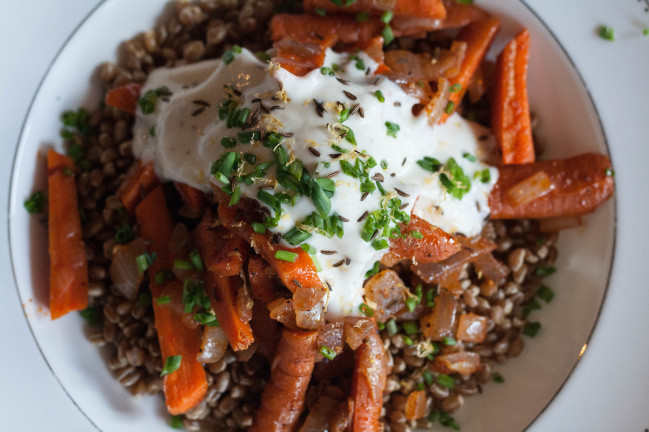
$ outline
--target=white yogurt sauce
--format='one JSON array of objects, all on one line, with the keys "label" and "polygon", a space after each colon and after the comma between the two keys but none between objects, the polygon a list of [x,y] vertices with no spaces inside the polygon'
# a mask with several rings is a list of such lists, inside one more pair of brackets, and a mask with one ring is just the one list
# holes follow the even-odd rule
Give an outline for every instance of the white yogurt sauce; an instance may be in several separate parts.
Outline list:
[{"label": "white yogurt sauce", "polygon": [[[488,195],[497,178],[497,170],[480,162],[484,155],[479,138],[490,135],[487,130],[454,114],[444,125],[430,126],[425,115],[413,116],[411,107],[418,102],[393,82],[373,75],[377,64],[362,52],[356,58],[328,51],[324,65],[336,69],[336,77],[315,70],[303,77],[297,77],[278,66],[259,61],[254,54],[245,49],[228,64],[215,60],[172,69],[158,69],[150,75],[143,92],[166,86],[172,95],[157,100],[154,114],[145,115],[138,110],[134,133],[134,154],[141,160],[154,162],[157,174],[163,179],[182,182],[207,192],[211,181],[222,186],[210,173],[211,164],[226,151],[255,154],[256,164],[273,160],[272,149],[263,146],[261,142],[238,143],[232,149],[221,146],[222,137],[236,138],[240,128],[228,128],[218,116],[219,106],[231,95],[240,108],[248,107],[253,114],[262,105],[273,110],[266,114],[260,109],[259,120],[252,130],[276,131],[288,137],[282,143],[291,159],[301,160],[312,177],[323,177],[339,171],[333,178],[336,188],[331,200],[331,213],[345,217],[343,238],[328,237],[314,233],[306,242],[317,250],[315,256],[323,268],[319,275],[331,288],[327,309],[328,319],[359,314],[365,274],[387,250],[377,251],[359,236],[366,221],[356,222],[365,213],[379,209],[385,200],[378,189],[363,199],[359,180],[343,173],[335,145],[350,151],[342,157],[353,164],[357,156],[353,151],[365,152],[376,160],[378,165],[368,171],[369,177],[383,175],[382,185],[389,197],[397,197],[406,205],[402,211],[414,214],[450,233],[478,235],[489,212]],[[450,195],[440,181],[440,173],[423,170],[416,162],[426,156],[432,157],[444,164],[452,157],[471,181],[470,190],[460,199]],[[285,204],[277,227],[269,230],[285,234],[315,210],[312,200],[302,195],[293,206]],[[339,111],[343,108],[353,108],[357,103],[361,107],[342,124],[352,130],[357,144],[353,145],[340,135]],[[256,198],[261,180],[250,185],[240,184],[242,197]],[[397,125],[396,138],[388,134],[387,122]],[[489,170],[490,180],[483,182],[477,178],[483,170]],[[275,180],[275,166],[266,170],[266,179]],[[327,110],[319,115],[314,99]],[[378,90],[384,97],[383,103],[376,94]],[[320,251],[337,251],[332,256]],[[284,189],[278,185],[273,194]]]}]

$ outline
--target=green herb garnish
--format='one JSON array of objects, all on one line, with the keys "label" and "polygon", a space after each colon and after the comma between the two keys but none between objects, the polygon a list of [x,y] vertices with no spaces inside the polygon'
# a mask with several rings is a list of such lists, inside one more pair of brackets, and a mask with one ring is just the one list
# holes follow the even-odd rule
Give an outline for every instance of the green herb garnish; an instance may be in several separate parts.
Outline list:
[{"label": "green herb garnish", "polygon": [[165,361],[164,367],[160,375],[161,376],[165,376],[170,374],[174,372],[179,369],[182,361],[182,356],[178,355],[173,356],[168,356]]},{"label": "green herb garnish", "polygon": [[319,350],[320,354],[330,360],[333,360],[336,356],[336,354],[334,350],[324,345],[322,345]]},{"label": "green herb garnish", "polygon": [[28,213],[33,214],[41,213],[43,211],[44,205],[46,201],[46,197],[45,193],[41,191],[37,191],[32,194],[28,199],[24,201],[24,206]]}]

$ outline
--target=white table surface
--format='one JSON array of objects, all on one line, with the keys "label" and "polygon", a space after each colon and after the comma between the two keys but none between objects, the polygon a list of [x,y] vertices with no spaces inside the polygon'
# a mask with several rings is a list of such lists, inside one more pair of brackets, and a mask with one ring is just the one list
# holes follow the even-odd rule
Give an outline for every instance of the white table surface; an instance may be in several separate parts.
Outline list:
[{"label": "white table surface", "polygon": [[[598,324],[585,354],[562,390],[551,405],[531,427],[529,431],[619,431],[644,432],[649,426],[649,283],[644,275],[648,255],[639,245],[649,245],[649,230],[645,221],[649,203],[647,188],[649,159],[649,37],[642,37],[642,28],[649,26],[649,13],[644,12],[645,2],[638,0],[527,0],[529,4],[550,27],[580,70],[600,114],[613,155],[618,192],[618,238],[612,280]],[[56,54],[75,27],[99,0],[16,0],[3,2],[3,22],[0,28],[0,141],[3,151],[0,161],[0,246],[0,272],[2,279],[0,310],[0,431],[93,431],[93,427],[70,400],[50,372],[30,333],[13,280],[8,256],[7,217],[8,188],[12,159],[23,121],[39,83]],[[616,41],[611,43],[592,36],[600,23],[610,25],[616,29]]]}]

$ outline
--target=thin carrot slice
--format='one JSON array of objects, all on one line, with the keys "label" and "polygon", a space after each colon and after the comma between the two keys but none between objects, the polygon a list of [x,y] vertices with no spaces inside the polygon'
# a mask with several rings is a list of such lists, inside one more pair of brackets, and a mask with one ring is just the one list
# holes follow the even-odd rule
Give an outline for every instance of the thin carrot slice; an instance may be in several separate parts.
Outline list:
[{"label": "thin carrot slice", "polygon": [[248,255],[248,246],[244,240],[234,234],[226,228],[217,226],[213,215],[211,211],[207,210],[204,214],[202,219],[193,234],[194,241],[198,246],[201,256],[207,269],[219,276],[225,277],[230,276],[236,276],[240,274],[244,263]]},{"label": "thin carrot slice", "polygon": [[154,167],[152,163],[143,164],[139,159],[135,164],[130,168],[125,179],[121,185],[118,193],[120,197],[122,204],[127,211],[132,214],[136,207],[143,197],[158,185],[159,181],[155,173]]},{"label": "thin carrot slice", "polygon": [[130,114],[134,115],[137,107],[137,103],[142,86],[140,83],[129,83],[112,89],[107,92],[105,98],[105,104],[119,109]]},{"label": "thin carrot slice", "polygon": [[406,419],[410,420],[414,420],[419,419],[423,417],[427,414],[426,409],[426,392],[422,390],[418,390],[410,393],[406,400],[405,413]]},{"label": "thin carrot slice", "polygon": [[390,252],[398,255],[403,259],[411,259],[416,262],[421,263],[426,263],[437,262],[445,259],[458,252],[461,248],[459,241],[452,236],[441,229],[412,214],[410,223],[402,229],[403,238],[390,239]]},{"label": "thin carrot slice", "polygon": [[181,356],[181,363],[179,369],[164,377],[164,391],[167,409],[172,414],[182,414],[195,406],[204,398],[207,391],[207,380],[202,364],[196,360],[201,344],[201,327],[191,327],[192,318],[184,313],[182,299],[182,286],[174,281],[158,285],[154,282],[157,272],[171,268],[173,261],[168,249],[168,243],[173,227],[170,215],[161,186],[158,186],[144,198],[136,208],[135,213],[142,237],[149,242],[147,249],[150,255],[155,257],[148,270],[151,281],[150,288],[153,298],[157,298],[168,295],[172,301],[163,305],[153,301],[154,317],[163,360],[171,356]]},{"label": "thin carrot slice", "polygon": [[226,334],[234,351],[242,351],[248,348],[254,340],[250,322],[252,314],[252,310],[249,311],[249,317],[244,317],[238,303],[238,297],[239,291],[243,289],[241,280],[239,276],[227,277],[220,277],[209,271],[204,273],[203,278],[208,294],[211,299],[211,305],[221,326]]},{"label": "thin carrot slice", "polygon": [[377,432],[382,429],[379,421],[383,404],[383,391],[385,387],[388,373],[387,358],[376,324],[372,319],[373,327],[366,339],[355,352],[355,362],[352,385],[351,398],[354,403],[354,409],[352,417],[351,432]]},{"label": "thin carrot slice", "polygon": [[77,193],[74,175],[74,163],[71,158],[60,154],[50,148],[47,155],[49,207],[48,217],[50,268],[50,291],[49,306],[52,320],[56,319],[71,311],[85,309],[88,304],[88,275],[86,253],[82,236],[80,216],[78,210]]},{"label": "thin carrot slice", "polygon": [[491,126],[502,153],[503,164],[525,164],[534,162],[535,157],[527,90],[527,76],[530,40],[529,31],[526,29],[514,39],[507,44],[498,58],[495,71],[491,114]]},{"label": "thin carrot slice", "polygon": [[179,193],[183,202],[193,217],[198,217],[203,214],[206,202],[205,194],[201,191],[183,183],[178,182],[174,182],[176,189]]},{"label": "thin carrot slice", "polygon": [[390,10],[396,15],[416,16],[437,19],[444,19],[446,16],[446,10],[442,0],[397,0],[393,2],[379,2],[375,0],[357,0],[349,5],[339,6],[330,0],[304,0],[304,9],[311,11],[318,9],[322,9],[329,12],[338,12],[354,14],[360,12],[367,12],[377,14]]},{"label": "thin carrot slice", "polygon": [[444,123],[460,103],[478,66],[482,61],[488,50],[500,26],[500,20],[491,18],[474,22],[465,27],[458,36],[457,40],[467,42],[467,48],[460,72],[458,75],[449,80],[451,87],[455,86],[459,86],[459,90],[450,94],[449,103],[445,112],[440,119],[439,123]]},{"label": "thin carrot slice", "polygon": [[261,405],[256,414],[249,432],[268,432],[293,431],[303,410],[306,393],[313,370],[315,357],[317,350],[316,342],[318,331],[309,331],[284,329],[272,363],[270,380],[266,385],[262,394]]},{"label": "thin carrot slice", "polygon": [[[565,159],[537,162],[525,165],[511,165],[499,167],[499,178],[489,197],[489,203],[492,219],[532,218],[543,218],[559,216],[581,215],[591,212],[612,195],[614,186],[611,163],[607,156],[591,153],[587,153]],[[554,188],[548,193],[535,200],[518,206],[510,200],[507,193],[511,188],[540,171],[545,172],[550,178]]]}]

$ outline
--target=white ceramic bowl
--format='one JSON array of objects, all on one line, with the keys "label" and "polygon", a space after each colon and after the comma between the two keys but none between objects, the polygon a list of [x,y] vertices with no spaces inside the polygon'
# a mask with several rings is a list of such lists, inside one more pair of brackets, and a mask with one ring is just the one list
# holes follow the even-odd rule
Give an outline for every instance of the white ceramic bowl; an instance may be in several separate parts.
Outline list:
[{"label": "white ceramic bowl", "polygon": [[[104,431],[168,431],[167,418],[161,398],[134,398],[111,376],[99,351],[85,339],[81,317],[74,313],[52,323],[47,312],[47,231],[37,217],[25,218],[22,203],[33,189],[43,189],[45,182],[43,150],[51,146],[61,149],[59,113],[81,106],[94,107],[101,96],[96,67],[105,61],[117,59],[119,43],[152,27],[160,16],[165,4],[159,0],[107,0],[96,8],[74,33],[53,64],[42,84],[28,114],[13,167],[9,215],[10,248],[15,279],[33,335],[53,373],[69,397],[98,429]],[[585,227],[562,233],[558,245],[557,273],[547,280],[556,294],[553,302],[530,317],[543,323],[541,333],[534,339],[526,338],[526,347],[521,355],[496,369],[505,377],[506,383],[485,385],[483,395],[467,398],[465,405],[456,416],[464,431],[519,431],[525,429],[549,404],[567,379],[586,347],[606,293],[615,242],[615,205],[613,199],[585,219]],[[607,153],[606,140],[589,95],[571,61],[549,31],[523,2],[512,0],[484,1],[479,4],[503,19],[503,26],[492,50],[499,52],[506,41],[526,26],[532,38],[529,86],[531,106],[542,122],[540,132],[547,143],[546,158],[565,157],[588,151]]]}]

